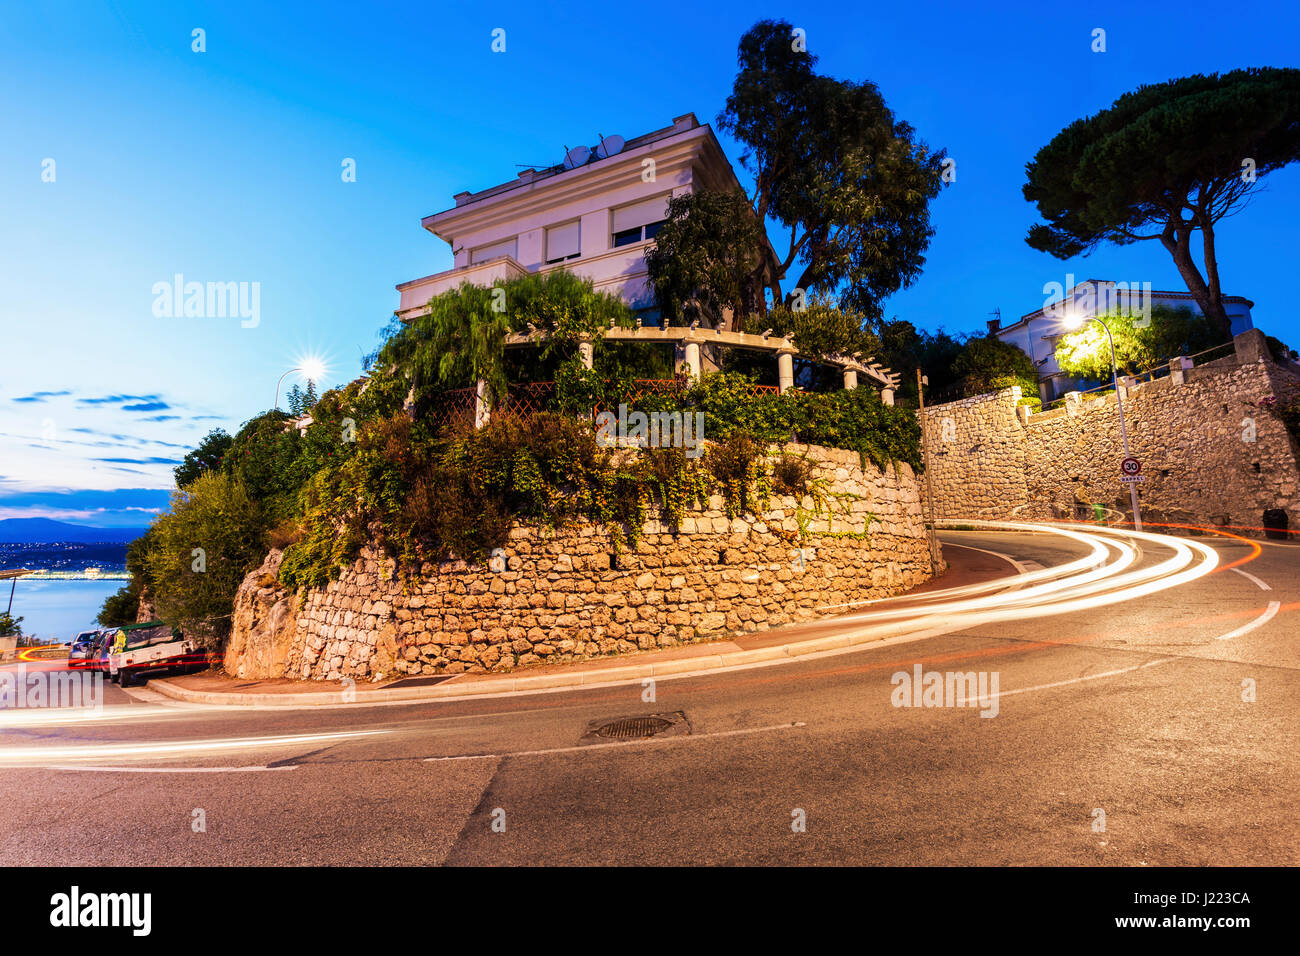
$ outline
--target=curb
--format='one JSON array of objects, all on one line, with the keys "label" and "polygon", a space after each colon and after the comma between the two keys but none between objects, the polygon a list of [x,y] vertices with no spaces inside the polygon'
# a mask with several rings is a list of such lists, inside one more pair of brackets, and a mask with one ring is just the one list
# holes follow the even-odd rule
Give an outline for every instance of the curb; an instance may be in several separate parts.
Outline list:
[{"label": "curb", "polygon": [[169,698],[189,703],[249,707],[260,709],[338,705],[360,705],[399,702],[492,698],[551,691],[638,683],[648,678],[685,677],[739,667],[787,660],[876,642],[895,635],[874,632],[870,633],[837,635],[776,646],[664,661],[653,664],[613,666],[596,670],[516,678],[502,677],[456,684],[456,679],[430,687],[372,691],[346,700],[344,691],[256,694],[192,690],[175,684],[168,678],[151,679],[146,686]]}]

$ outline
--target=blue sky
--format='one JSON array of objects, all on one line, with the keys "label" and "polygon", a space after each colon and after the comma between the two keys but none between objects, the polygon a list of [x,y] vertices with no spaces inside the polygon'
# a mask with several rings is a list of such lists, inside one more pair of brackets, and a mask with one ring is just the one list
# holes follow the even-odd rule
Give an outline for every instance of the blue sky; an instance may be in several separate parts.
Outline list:
[{"label": "blue sky", "polygon": [[[1063,126],[1143,83],[1242,66],[1300,66],[1300,6],[1267,2],[1240,9],[1201,1],[1161,4],[1008,4],[992,14],[971,5],[700,4],[681,15],[655,4],[135,3],[9,5],[0,17],[0,409],[0,517],[43,514],[88,524],[135,525],[166,503],[173,463],[215,424],[230,430],[271,405],[278,376],[311,353],[328,361],[327,387],[353,378],[396,304],[395,283],[449,268],[450,250],[418,225],[421,217],[451,205],[451,194],[512,179],[518,165],[558,162],[564,147],[616,132],[631,138],[690,110],[712,123],[731,86],[738,36],[760,17],[784,17],[803,29],[824,73],[876,82],[897,114],[957,160],[957,181],[933,204],[935,235],[922,278],[890,300],[885,311],[925,328],[978,331],[995,307],[1007,321],[1041,306],[1043,283],[1093,277],[1149,281],[1158,289],[1184,288],[1171,262],[1156,244],[1110,249],[1063,263],[1024,245],[1034,210],[1020,197],[1024,163]],[[1251,207],[1219,229],[1220,262],[1225,292],[1254,299],[1256,325],[1300,346],[1289,268],[1300,209],[1300,168],[1273,175]],[[258,283],[260,320],[156,316],[154,286],[179,274],[187,281]],[[506,29],[506,53],[491,52],[491,32]],[[1091,52],[1092,30],[1106,30],[1106,53]],[[193,29],[206,30],[206,53],[191,51]],[[356,183],[341,181],[343,159],[356,160]],[[733,163],[741,151],[721,137]],[[54,182],[41,181],[52,158]]]}]

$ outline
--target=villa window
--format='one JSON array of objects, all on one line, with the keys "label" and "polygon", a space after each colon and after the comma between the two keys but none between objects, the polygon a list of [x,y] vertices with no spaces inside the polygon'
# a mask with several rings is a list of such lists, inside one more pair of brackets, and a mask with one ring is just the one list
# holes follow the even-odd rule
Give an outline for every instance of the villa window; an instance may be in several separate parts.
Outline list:
[{"label": "villa window", "polygon": [[477,264],[504,256],[517,257],[517,236],[512,238],[472,250],[470,258],[471,264]]},{"label": "villa window", "polygon": [[612,210],[613,247],[620,247],[654,238],[666,220],[667,203],[670,197],[666,194]]},{"label": "villa window", "polygon": [[545,262],[551,264],[577,258],[580,253],[580,221],[575,221],[546,229]]}]

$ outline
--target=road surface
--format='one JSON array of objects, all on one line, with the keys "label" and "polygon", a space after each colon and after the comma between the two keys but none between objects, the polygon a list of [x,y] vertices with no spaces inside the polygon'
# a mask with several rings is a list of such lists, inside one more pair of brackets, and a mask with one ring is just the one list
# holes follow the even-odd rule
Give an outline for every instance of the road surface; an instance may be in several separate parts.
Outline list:
[{"label": "road surface", "polygon": [[[13,864],[930,864],[1209,865],[1299,863],[1300,642],[1295,624],[1300,582],[1300,547],[1219,538],[1130,540],[1100,560],[1088,540],[1019,531],[945,531],[944,548],[965,548],[1004,569],[1008,579],[993,592],[929,597],[925,627],[898,625],[899,637],[829,655],[655,683],[651,702],[642,683],[485,700],[252,711],[181,704],[149,690],[108,688],[101,714],[40,710],[0,711],[0,857]],[[897,706],[919,671],[983,675],[985,696]],[[630,743],[590,735],[591,728],[619,717],[663,715],[672,725],[663,735]],[[835,626],[862,628],[893,603],[862,608]],[[1070,587],[1052,570],[1074,563]],[[1124,586],[1139,596],[1106,604]],[[1180,571],[1175,548],[1190,549]]]}]

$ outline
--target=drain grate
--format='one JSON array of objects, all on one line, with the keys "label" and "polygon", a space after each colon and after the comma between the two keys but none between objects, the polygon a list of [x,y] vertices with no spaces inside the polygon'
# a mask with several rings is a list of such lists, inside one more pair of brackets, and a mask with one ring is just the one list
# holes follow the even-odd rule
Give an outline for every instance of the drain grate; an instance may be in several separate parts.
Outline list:
[{"label": "drain grate", "polygon": [[602,738],[619,740],[640,739],[651,737],[673,726],[674,722],[657,716],[644,716],[618,719],[594,730],[595,735]]}]

